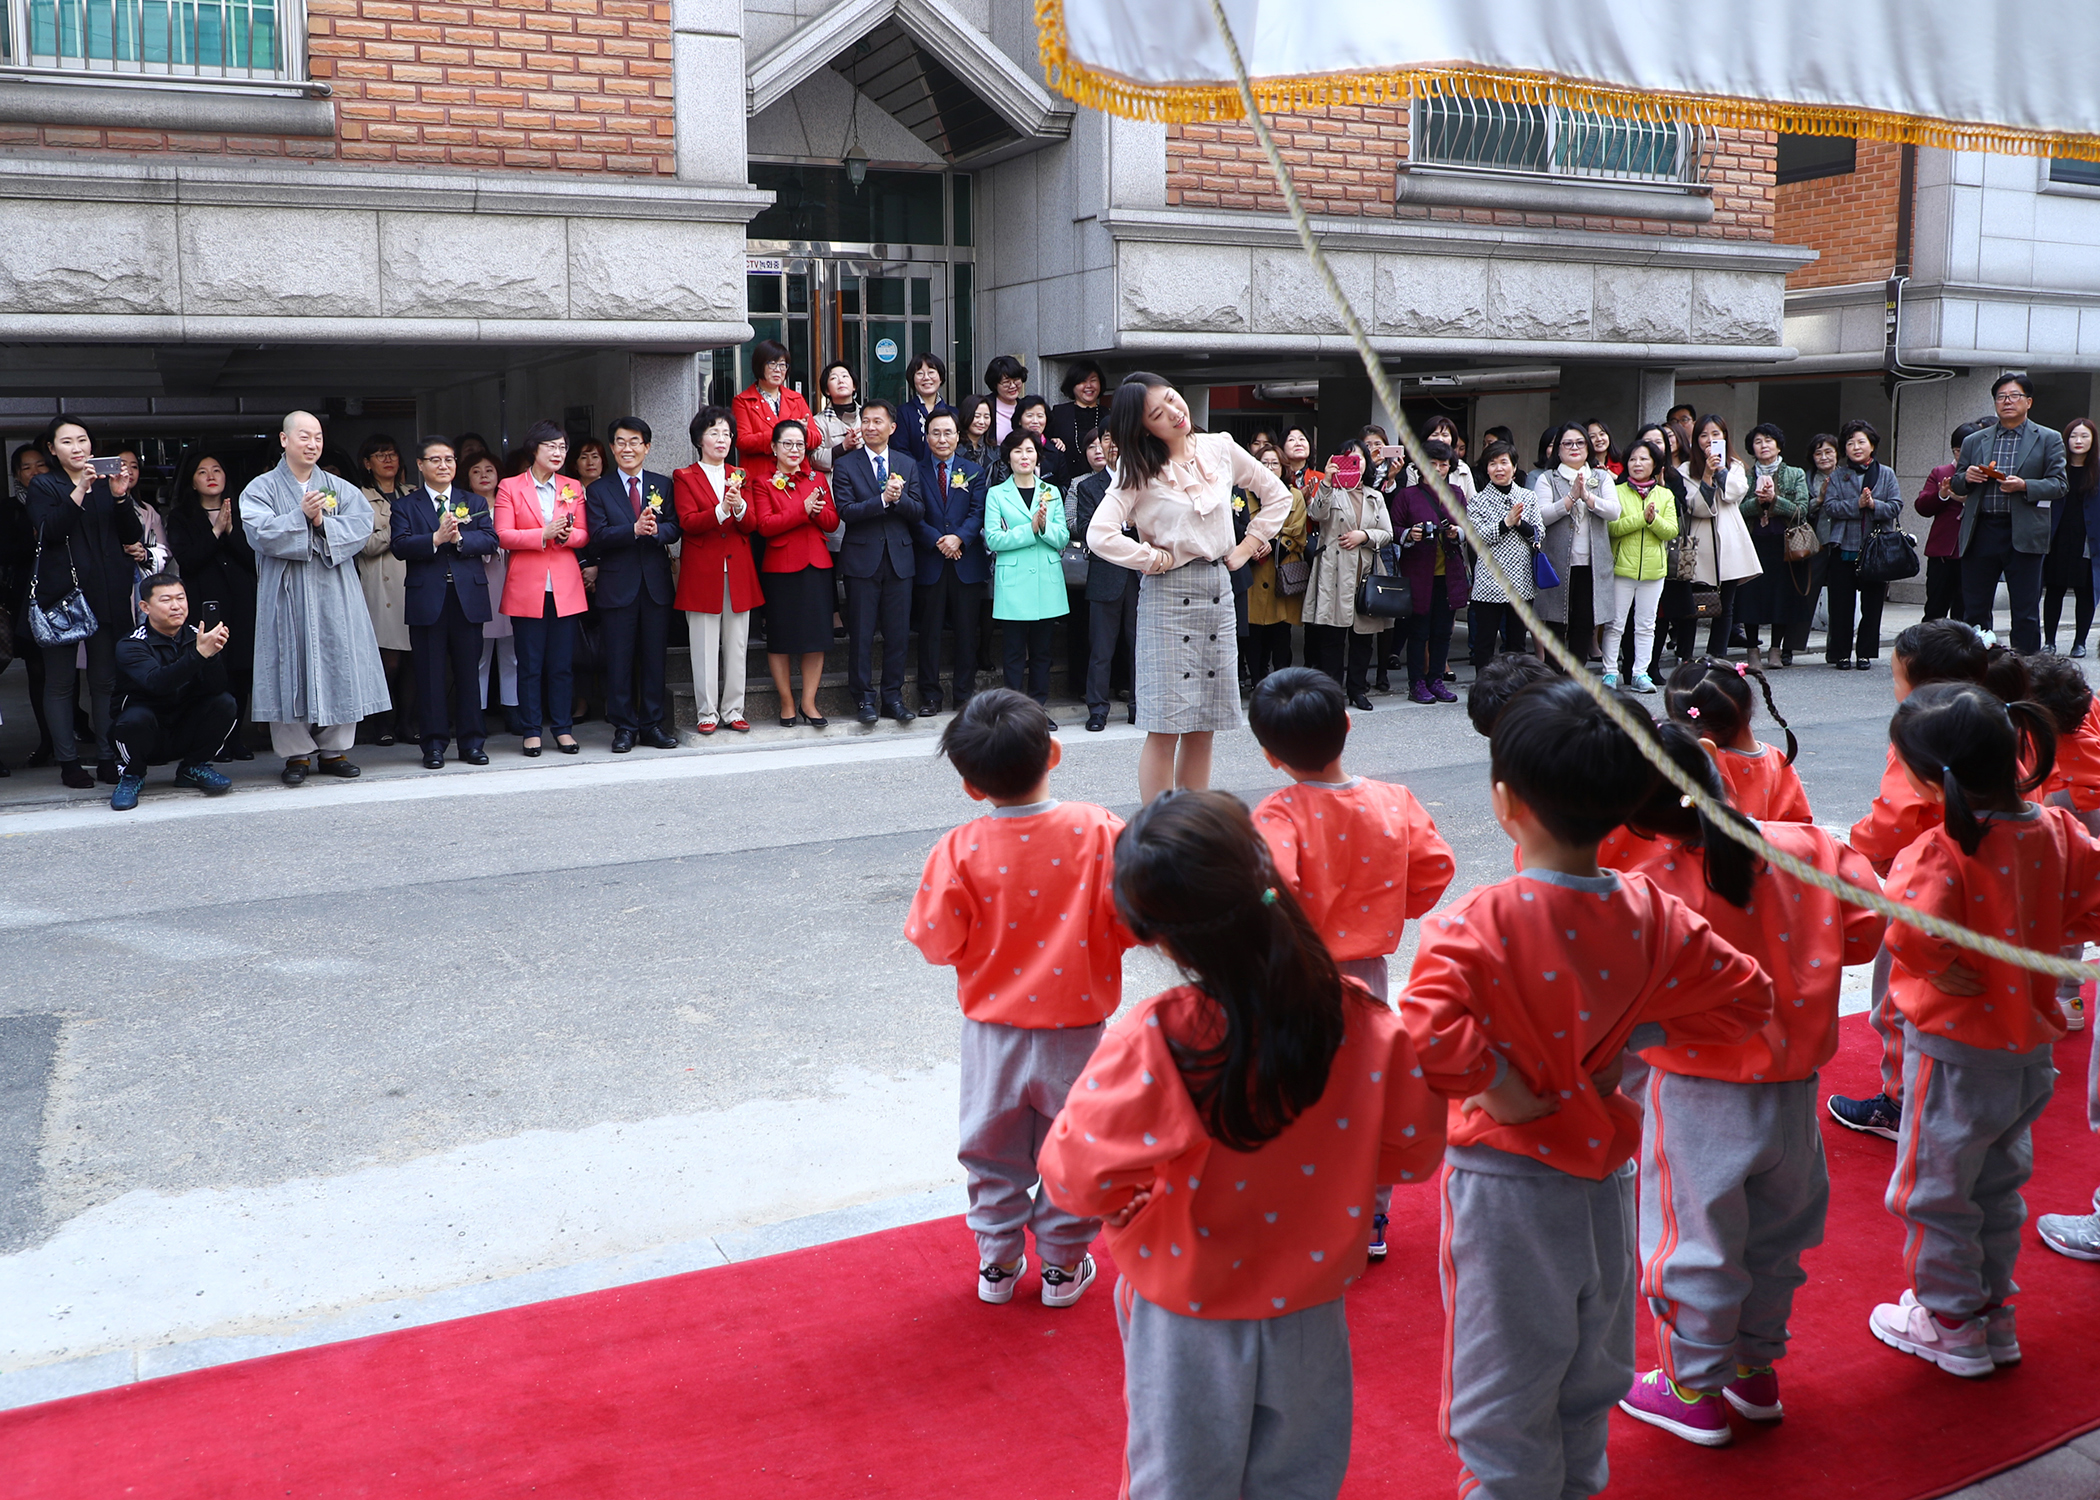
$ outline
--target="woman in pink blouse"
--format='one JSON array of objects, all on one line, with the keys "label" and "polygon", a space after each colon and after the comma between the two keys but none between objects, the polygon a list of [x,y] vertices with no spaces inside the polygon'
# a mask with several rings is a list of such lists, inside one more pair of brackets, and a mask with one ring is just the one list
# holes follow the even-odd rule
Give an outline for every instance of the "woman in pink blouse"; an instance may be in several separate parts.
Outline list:
[{"label": "woman in pink blouse", "polygon": [[589,539],[582,484],[561,472],[567,449],[566,434],[554,422],[542,420],[527,430],[523,449],[531,455],[526,470],[499,483],[492,509],[498,544],[510,556],[499,609],[512,620],[516,646],[523,754],[537,758],[542,752],[542,731],[551,723],[558,751],[575,755],[581,748],[573,736],[573,654],[576,620],[588,606],[577,554]]},{"label": "woman in pink blouse", "polygon": [[[1198,433],[1183,399],[1162,377],[1141,373],[1128,376],[1116,393],[1106,424],[1120,451],[1117,470],[1092,519],[1085,542],[1096,557],[1142,574],[1135,647],[1137,723],[1148,732],[1140,763],[1141,798],[1147,803],[1167,788],[1205,788],[1209,784],[1214,732],[1240,726],[1232,574],[1275,536],[1291,511],[1291,492],[1229,436]],[[1236,544],[1231,499],[1235,485],[1257,497],[1261,506]]]}]

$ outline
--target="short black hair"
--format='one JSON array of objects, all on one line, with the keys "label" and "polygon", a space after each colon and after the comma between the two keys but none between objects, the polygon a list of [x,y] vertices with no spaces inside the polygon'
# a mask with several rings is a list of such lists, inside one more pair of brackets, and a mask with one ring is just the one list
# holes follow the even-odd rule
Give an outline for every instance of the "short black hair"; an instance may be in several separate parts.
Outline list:
[{"label": "short black hair", "polygon": [[1010,461],[1013,452],[1022,442],[1036,448],[1038,465],[1041,460],[1045,440],[1031,430],[1016,423],[1010,429],[1006,438],[1000,441],[998,448],[1001,458]]},{"label": "short black hair", "polygon": [[924,426],[928,432],[936,421],[947,420],[954,426],[959,438],[962,432],[961,422],[956,412],[951,408],[938,409],[927,416]]},{"label": "short black hair", "polygon": [[1877,429],[1869,422],[1863,419],[1853,419],[1843,424],[1840,433],[1840,454],[1853,435],[1864,434],[1868,439],[1873,450],[1878,453],[1881,437]]},{"label": "short black hair", "polygon": [[1510,443],[1514,452],[1514,437],[1513,430],[1504,424],[1488,427],[1483,435],[1483,442],[1490,447],[1497,442]]},{"label": "short black hair", "polygon": [[1775,423],[1763,422],[1754,427],[1747,435],[1746,442],[1753,444],[1759,436],[1770,437],[1783,457],[1786,441],[1784,430]]},{"label": "short black hair", "polygon": [[1067,400],[1076,400],[1075,389],[1090,376],[1098,382],[1102,393],[1106,394],[1108,389],[1105,374],[1098,363],[1090,359],[1082,359],[1068,366],[1060,382],[1060,390]]},{"label": "short black hair", "polygon": [[1053,725],[1046,710],[1029,697],[1010,689],[996,688],[974,693],[944,729],[936,751],[949,759],[966,783],[994,798],[1012,798],[1027,792],[1041,780],[1048,770]]},{"label": "short black hair", "polygon": [[1973,419],[1961,423],[1953,432],[1950,439],[1951,449],[1958,454],[1968,437],[1996,425],[1994,420],[1980,419]]},{"label": "short black hair", "polygon": [[150,600],[156,589],[169,586],[186,589],[186,585],[178,573],[168,570],[163,570],[151,574],[140,581],[138,598],[142,601]]},{"label": "short black hair", "polygon": [[1554,680],[1559,675],[1553,667],[1528,653],[1504,652],[1495,656],[1476,672],[1466,699],[1468,717],[1477,733],[1489,738],[1503,710],[1514,696],[1535,684]]},{"label": "short black hair", "polygon": [[648,423],[638,416],[626,415],[611,423],[607,430],[607,439],[608,445],[614,441],[618,432],[625,430],[633,432],[641,436],[646,444],[653,443],[653,433]]},{"label": "short black hair", "polygon": [[1482,474],[1498,457],[1509,457],[1518,470],[1515,479],[1522,479],[1521,467],[1515,447],[1511,442],[1504,440],[1490,441],[1483,451],[1480,459]]},{"label": "short black hair", "polygon": [[427,459],[432,448],[441,446],[453,452],[456,459],[458,449],[451,438],[439,435],[427,435],[419,439],[417,450],[419,460]]},{"label": "short black hair", "polygon": [[568,434],[560,425],[551,420],[541,419],[531,424],[525,433],[519,451],[527,465],[536,457],[538,448],[545,443],[560,441],[567,445]]},{"label": "short black hair", "polygon": [[2031,400],[2035,394],[2033,382],[2030,376],[2022,372],[2007,372],[1998,377],[1993,383],[1990,393],[1994,400],[2002,388],[2009,383],[2018,385],[2023,393]]},{"label": "short black hair", "polygon": [[689,439],[696,452],[700,449],[703,436],[712,427],[718,423],[725,423],[729,426],[733,451],[736,428],[734,413],[730,408],[717,405],[706,405],[701,408],[689,424]]},{"label": "short black hair", "polygon": [[862,403],[860,410],[863,416],[870,412],[878,410],[883,411],[894,425],[899,419],[896,405],[884,397],[872,397]]},{"label": "short black hair", "polygon": [[1455,462],[1455,454],[1450,444],[1440,439],[1431,439],[1422,444],[1424,455],[1433,462]]},{"label": "short black hair", "polygon": [[2083,672],[2070,657],[2050,653],[2041,653],[2027,659],[2028,696],[2049,712],[2059,735],[2069,735],[2077,731],[2088,715],[2093,701],[2093,691]]},{"label": "short black hair", "polygon": [[791,358],[785,345],[775,339],[762,339],[753,346],[752,365],[755,380],[760,377],[767,366],[777,361],[787,361]]},{"label": "short black hair", "polygon": [[1025,382],[1027,377],[1027,369],[1019,360],[1009,355],[994,356],[985,368],[984,376],[987,390],[995,392],[998,384],[1002,379],[1019,379]]},{"label": "short black hair", "polygon": [[1331,765],[1340,757],[1349,731],[1346,699],[1340,684],[1324,672],[1301,666],[1269,673],[1254,689],[1248,704],[1249,725],[1262,748],[1296,772],[1313,772]]},{"label": "short black hair", "polygon": [[381,451],[393,451],[399,456],[399,445],[393,437],[387,434],[375,432],[365,438],[358,449],[357,460],[361,466],[368,466],[371,458]]},{"label": "short black hair", "polygon": [[1681,412],[1696,420],[1697,416],[1696,408],[1688,403],[1678,403],[1667,409],[1665,421],[1673,424],[1677,415]]},{"label": "short black hair", "polygon": [[1647,801],[1659,776],[1634,740],[1612,722],[1584,686],[1563,677],[1520,692],[1504,709],[1491,733],[1491,774],[1530,808],[1551,835],[1571,845],[1595,845]]}]

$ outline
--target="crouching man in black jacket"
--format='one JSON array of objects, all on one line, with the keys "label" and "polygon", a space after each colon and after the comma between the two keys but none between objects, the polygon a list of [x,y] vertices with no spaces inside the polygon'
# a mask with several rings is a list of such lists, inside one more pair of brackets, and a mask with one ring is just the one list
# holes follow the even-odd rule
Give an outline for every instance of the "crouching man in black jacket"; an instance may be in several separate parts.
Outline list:
[{"label": "crouching man in black jacket", "polygon": [[183,582],[170,572],[152,574],[140,587],[146,622],[116,644],[117,689],[112,737],[120,763],[119,781],[110,801],[113,811],[134,809],[150,765],[177,759],[175,781],[214,796],[232,789],[230,780],[211,766],[210,758],[230,733],[238,717],[238,702],[228,690],[223,654],[230,632],[222,621],[202,633],[188,623],[188,603]]}]

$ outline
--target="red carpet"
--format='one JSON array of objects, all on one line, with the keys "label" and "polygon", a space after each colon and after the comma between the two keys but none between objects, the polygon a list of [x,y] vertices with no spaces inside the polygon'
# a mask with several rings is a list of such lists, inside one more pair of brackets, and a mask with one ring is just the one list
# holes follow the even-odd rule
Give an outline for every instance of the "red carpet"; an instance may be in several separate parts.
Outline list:
[{"label": "red carpet", "polygon": [[[975,1302],[969,1235],[952,1219],[741,1265],[178,1376],[0,1415],[0,1494],[9,1497],[385,1497],[958,1496],[1108,1496],[1116,1487],[1124,1422],[1108,1270],[1079,1307],[1053,1315],[1034,1302],[1034,1281],[1003,1310]],[[1879,1205],[1893,1149],[1830,1125],[1826,1134],[1835,1186],[1828,1244],[1812,1256],[1784,1374],[1790,1417],[1774,1429],[1740,1424],[1734,1449],[1703,1451],[1616,1415],[1612,1446],[1614,1500],[1700,1496],[1925,1497],[1944,1493],[2100,1426],[2092,1349],[2100,1321],[2100,1269],[2041,1249],[2030,1228],[2021,1263],[2024,1366],[1966,1383],[1878,1345],[1864,1327],[1870,1304],[1899,1294],[1900,1229]],[[1434,1193],[1400,1193],[1392,1258],[1352,1293],[1350,1311],[1358,1378],[1351,1498],[1448,1494],[1457,1466],[1434,1436],[1441,1324],[1434,1268]],[[2039,1129],[2030,1212],[2080,1210],[2100,1175],[2100,1152],[2084,1124],[2085,1035],[2059,1047],[2060,1090]],[[1825,1085],[1860,1093],[1874,1088],[1874,1045],[1856,1017]]]}]

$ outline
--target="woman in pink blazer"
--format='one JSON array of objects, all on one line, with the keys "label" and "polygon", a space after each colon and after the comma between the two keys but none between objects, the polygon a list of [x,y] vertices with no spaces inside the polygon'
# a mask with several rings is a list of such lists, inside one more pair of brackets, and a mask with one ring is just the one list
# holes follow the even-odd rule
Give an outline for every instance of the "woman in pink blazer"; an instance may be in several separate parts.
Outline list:
[{"label": "woman in pink blazer", "polygon": [[540,756],[542,727],[551,722],[558,750],[573,755],[581,748],[572,736],[573,690],[572,661],[577,617],[588,607],[577,554],[588,539],[582,484],[560,473],[567,451],[566,436],[554,422],[541,420],[527,431],[524,447],[532,455],[527,470],[499,483],[493,506],[498,543],[510,555],[499,611],[513,620],[518,676],[519,717],[526,757]]}]

